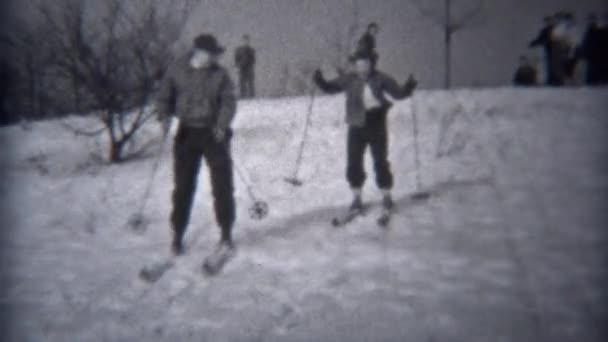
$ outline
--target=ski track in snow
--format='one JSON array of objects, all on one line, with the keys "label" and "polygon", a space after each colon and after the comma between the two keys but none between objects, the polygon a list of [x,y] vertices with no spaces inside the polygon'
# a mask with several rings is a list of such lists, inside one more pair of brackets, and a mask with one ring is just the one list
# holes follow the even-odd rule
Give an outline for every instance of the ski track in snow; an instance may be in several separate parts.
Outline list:
[{"label": "ski track in snow", "polygon": [[[344,176],[346,131],[342,96],[318,96],[314,105],[309,137],[298,175],[305,185],[296,188],[283,181],[292,174],[308,108],[308,98],[246,100],[239,103],[232,149],[236,165],[242,169],[256,196],[270,204],[270,215],[260,222],[248,218],[247,209],[251,202],[242,181],[235,175],[238,218],[234,231],[239,253],[217,278],[204,278],[200,271],[203,258],[214,246],[219,234],[214,222],[208,172],[202,167],[188,234],[189,251],[156,284],[148,285],[137,278],[140,267],[168,256],[170,236],[168,221],[172,183],[171,146],[165,148],[144,215],[148,226],[143,234],[135,234],[126,224],[140,204],[160,142],[158,126],[149,125],[137,139],[136,145],[150,144],[145,157],[118,165],[104,165],[105,137],[74,136],[56,120],[0,128],[0,141],[5,147],[1,161],[4,172],[0,190],[7,214],[3,221],[1,310],[6,341],[404,341],[602,341],[601,319],[606,318],[605,265],[608,177],[606,89],[501,89],[418,92],[413,99],[396,102],[390,113],[390,158],[396,181],[394,194],[397,208],[387,231],[376,227],[380,194],[375,188],[371,158],[366,154],[367,181],[363,198],[375,204],[369,212],[341,229],[332,228],[329,220],[347,207],[350,195]],[[418,115],[421,183],[434,194],[428,201],[415,202],[408,197],[415,189],[411,109]],[[75,127],[93,126],[91,119],[72,117],[67,120]]]}]

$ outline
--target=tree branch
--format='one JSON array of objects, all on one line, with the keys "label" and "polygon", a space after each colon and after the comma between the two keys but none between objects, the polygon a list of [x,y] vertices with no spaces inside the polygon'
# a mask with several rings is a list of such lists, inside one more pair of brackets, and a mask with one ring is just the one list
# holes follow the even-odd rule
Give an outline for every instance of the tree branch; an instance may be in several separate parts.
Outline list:
[{"label": "tree branch", "polygon": [[101,127],[97,129],[93,130],[86,130],[79,128],[77,128],[68,123],[65,119],[61,119],[60,122],[63,127],[70,131],[76,136],[81,136],[92,137],[97,136],[103,133],[106,129],[106,127]]}]

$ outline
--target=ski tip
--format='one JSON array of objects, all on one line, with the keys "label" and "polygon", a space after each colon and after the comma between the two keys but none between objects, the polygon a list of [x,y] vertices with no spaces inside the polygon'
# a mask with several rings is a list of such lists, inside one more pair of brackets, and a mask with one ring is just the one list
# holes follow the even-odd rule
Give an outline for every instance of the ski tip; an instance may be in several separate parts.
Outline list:
[{"label": "ski tip", "polygon": [[432,195],[428,192],[422,191],[424,192],[417,192],[411,195],[411,199],[416,200],[426,200],[430,198],[431,196]]},{"label": "ski tip", "polygon": [[139,274],[139,278],[145,282],[148,283],[154,283],[157,277],[154,277],[152,273],[149,269],[145,268],[144,268],[140,270]]},{"label": "ski tip", "polygon": [[382,218],[378,220],[377,223],[381,228],[387,228],[388,226],[389,221],[388,219],[384,219]]},{"label": "ski tip", "polygon": [[298,187],[303,185],[303,182],[300,180],[296,178],[284,178],[284,181],[294,186]]},{"label": "ski tip", "polygon": [[220,263],[219,265],[215,265],[215,266],[209,263],[205,262],[202,267],[202,273],[206,276],[212,277],[217,275],[221,272],[224,267],[225,262]]},{"label": "ski tip", "polygon": [[173,261],[169,261],[157,265],[145,266],[141,269],[138,275],[140,279],[148,283],[153,283],[160,279],[167,270],[173,266]]},{"label": "ski tip", "polygon": [[377,224],[382,228],[387,228],[390,222],[392,213],[392,210],[385,210],[377,220]]},{"label": "ski tip", "polygon": [[202,267],[202,271],[204,275],[208,276],[212,276],[216,275],[219,271],[210,266],[209,264],[205,263],[204,263]]}]

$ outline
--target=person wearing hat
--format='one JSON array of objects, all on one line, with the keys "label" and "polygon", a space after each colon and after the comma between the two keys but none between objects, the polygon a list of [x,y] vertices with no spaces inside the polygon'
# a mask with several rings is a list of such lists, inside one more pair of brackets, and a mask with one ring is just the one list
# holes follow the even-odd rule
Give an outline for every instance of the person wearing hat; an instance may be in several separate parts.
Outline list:
[{"label": "person wearing hat", "polygon": [[347,143],[347,155],[346,178],[353,192],[353,200],[350,207],[351,211],[362,211],[362,190],[366,177],[364,169],[364,154],[366,147],[370,147],[373,159],[377,185],[383,192],[383,208],[389,212],[394,204],[390,193],[393,186],[393,176],[388,159],[388,135],[386,118],[392,103],[386,99],[385,93],[396,99],[401,99],[411,96],[418,83],[411,74],[403,86],[399,85],[393,78],[373,67],[373,56],[368,53],[359,51],[349,58],[354,65],[354,71],[340,75],[336,78],[331,80],[325,80],[320,70],[315,71],[313,79],[317,86],[326,93],[334,94],[344,91],[346,95],[346,112],[345,121],[348,126]]},{"label": "person wearing hat", "polygon": [[216,220],[221,230],[221,237],[217,250],[204,262],[226,260],[234,254],[235,250],[232,238],[232,227],[235,220],[235,207],[232,164],[230,143],[232,132],[230,127],[236,112],[236,102],[233,83],[226,69],[218,64],[218,60],[224,49],[212,35],[202,34],[195,38],[191,54],[171,65],[163,82],[158,99],[159,120],[166,123],[174,114],[180,121],[174,141],[174,179],[175,185],[172,195],[171,227],[173,232],[172,251],[175,255],[181,255],[184,251],[182,240],[189,221],[201,160],[204,156],[210,173]]},{"label": "person wearing hat", "polygon": [[366,32],[360,37],[357,43],[355,54],[365,54],[369,55],[374,66],[377,64],[378,56],[376,49],[376,42],[375,38],[377,34],[379,29],[377,23],[373,22],[368,25]]}]

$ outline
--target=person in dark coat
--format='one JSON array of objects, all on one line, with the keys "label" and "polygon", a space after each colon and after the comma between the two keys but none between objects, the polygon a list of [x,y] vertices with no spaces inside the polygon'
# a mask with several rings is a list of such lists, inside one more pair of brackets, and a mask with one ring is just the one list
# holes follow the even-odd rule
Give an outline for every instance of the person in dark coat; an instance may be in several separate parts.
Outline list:
[{"label": "person in dark coat", "polygon": [[256,59],[255,51],[250,44],[250,39],[248,35],[243,35],[243,44],[236,49],[234,58],[237,69],[238,67],[240,92],[241,98],[253,98],[255,95],[255,77],[254,70]]},{"label": "person in dark coat", "polygon": [[599,85],[608,85],[608,12],[603,14],[603,21],[599,28],[598,39],[598,45],[599,47],[597,52],[599,81],[598,82]]},{"label": "person in dark coat", "polygon": [[375,38],[379,30],[378,26],[374,21],[368,25],[366,32],[362,35],[358,41],[356,46],[355,53],[365,54],[371,57],[372,64],[375,68],[376,63],[377,65],[378,55],[376,49],[376,42]]},{"label": "person in dark coat", "polygon": [[576,39],[573,14],[569,12],[558,12],[556,16],[557,23],[551,33],[551,52],[550,61],[554,76],[554,85],[561,86],[568,84],[572,84],[574,80],[574,73],[577,62],[575,54]]},{"label": "person in dark coat", "polygon": [[10,68],[8,63],[3,59],[5,58],[0,58],[0,126],[9,124],[11,121],[9,115],[9,111],[6,109],[9,98],[9,88],[11,85],[12,77]]},{"label": "person in dark coat", "polygon": [[182,240],[189,221],[201,160],[203,156],[210,171],[212,191],[216,219],[221,231],[221,238],[215,255],[230,256],[235,252],[232,236],[232,229],[235,218],[235,207],[233,179],[233,169],[230,143],[232,135],[231,124],[236,112],[236,102],[233,84],[226,69],[218,64],[218,58],[224,51],[213,35],[203,34],[195,38],[193,51],[189,57],[180,59],[170,67],[162,84],[158,100],[159,120],[166,123],[174,114],[180,121],[174,141],[174,179],[175,185],[172,196],[171,226],[173,231],[172,252],[180,256],[183,252]]},{"label": "person in dark coat", "polygon": [[388,159],[388,146],[387,115],[392,104],[385,96],[385,92],[396,99],[401,99],[411,96],[417,84],[412,75],[402,87],[394,79],[372,66],[373,57],[366,53],[358,52],[350,58],[354,65],[355,71],[343,74],[332,80],[325,80],[320,70],[315,71],[313,79],[317,86],[325,92],[332,94],[346,92],[346,112],[345,121],[348,126],[347,145],[347,158],[346,177],[354,195],[350,210],[362,210],[362,204],[361,191],[366,178],[364,167],[364,153],[367,146],[371,149],[376,177],[376,183],[383,193],[383,205],[386,210],[390,210],[393,205],[391,194],[393,183],[393,176]]},{"label": "person in dark coat", "polygon": [[601,30],[599,24],[597,15],[591,14],[589,17],[589,22],[583,38],[580,51],[581,55],[581,58],[585,59],[587,64],[586,73],[586,85],[596,85],[600,83],[602,70],[601,69],[602,65],[601,52]]},{"label": "person in dark coat", "polygon": [[519,59],[519,66],[516,71],[513,80],[514,86],[533,86],[537,85],[537,71],[535,67],[530,63],[529,59],[525,56],[521,56]]},{"label": "person in dark coat", "polygon": [[545,83],[549,85],[554,85],[557,83],[556,80],[555,71],[551,62],[551,58],[553,53],[552,32],[556,25],[556,18],[553,16],[548,16],[544,18],[544,26],[539,33],[536,38],[529,43],[529,47],[542,47],[544,52],[545,76],[546,78]]}]

